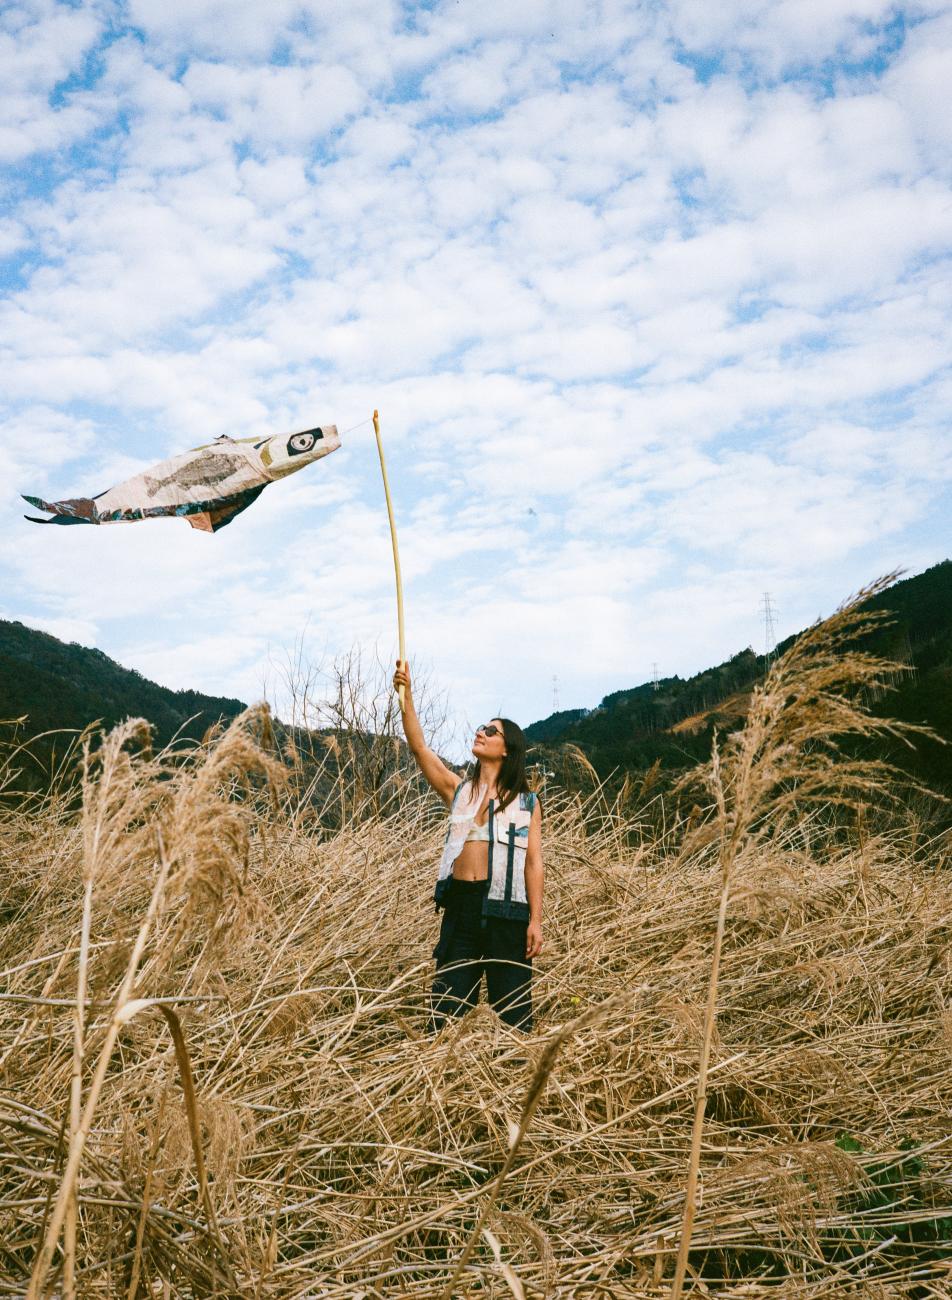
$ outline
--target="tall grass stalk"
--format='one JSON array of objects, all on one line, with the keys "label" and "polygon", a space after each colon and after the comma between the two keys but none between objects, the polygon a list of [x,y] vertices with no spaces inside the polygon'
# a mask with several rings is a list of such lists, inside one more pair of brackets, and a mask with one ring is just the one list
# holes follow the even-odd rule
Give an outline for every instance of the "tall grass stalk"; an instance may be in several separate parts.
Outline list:
[{"label": "tall grass stalk", "polygon": [[[73,1278],[83,1300],[220,1297],[437,1300],[450,1293],[648,1300],[668,1294],[683,1250],[687,1285],[723,1300],[821,1300],[858,1295],[908,1300],[947,1293],[952,1257],[949,1114],[952,1109],[952,895],[946,810],[921,792],[908,799],[886,765],[865,766],[845,718],[873,728],[853,693],[880,672],[872,661],[852,659],[852,686],[832,661],[857,653],[844,625],[821,633],[752,703],[747,728],[720,741],[690,800],[636,782],[614,800],[591,778],[585,795],[549,783],[545,801],[546,945],[534,979],[536,1027],[527,1037],[506,1029],[485,1005],[431,1037],[424,1029],[437,924],[431,898],[444,814],[395,749],[378,769],[373,745],[347,765],[342,824],[338,767],[321,741],[283,780],[265,722],[252,715],[189,751],[152,755],[129,735],[93,741],[81,810],[67,798],[0,804],[0,1288],[13,1296],[65,1288],[67,1189],[78,1189]],[[81,1110],[71,1138],[78,1021],[82,1020]],[[686,1170],[705,1179],[685,1232]]]},{"label": "tall grass stalk", "polygon": [[783,829],[792,817],[821,800],[826,804],[863,810],[868,797],[887,798],[902,774],[882,761],[843,756],[841,743],[848,737],[867,739],[891,736],[909,741],[913,735],[933,734],[926,729],[874,716],[864,699],[888,691],[909,666],[857,649],[855,644],[890,616],[885,612],[866,612],[865,601],[887,588],[898,576],[891,573],[846,601],[833,616],[816,624],[770,665],[763,685],[754,688],[745,724],[719,747],[716,734],[710,763],[686,778],[683,785],[702,784],[713,797],[712,818],[694,837],[694,842],[715,835],[720,879],[720,893],[705,1009],[682,1223],[671,1298],[680,1300],[684,1285],[696,1208],[710,1056],[715,1030],[722,950],[732,882],[745,856]]},{"label": "tall grass stalk", "polygon": [[171,864],[160,839],[158,845],[160,866],[146,913],[139,928],[116,999],[116,1004],[108,1024],[105,1037],[90,1085],[87,1101],[69,1144],[67,1163],[53,1207],[46,1233],[32,1272],[26,1300],[40,1300],[45,1291],[45,1281],[69,1206],[75,1194],[75,1182],[109,1064],[120,1030],[136,1007],[130,1004],[130,996],[145,946],[160,908]]},{"label": "tall grass stalk", "polygon": [[[75,1011],[68,1139],[69,1147],[74,1141],[79,1128],[82,1106],[82,1066],[84,1051],[85,1014],[93,885],[93,875],[88,873],[84,884]],[[75,1271],[78,1200],[75,1184],[69,1190],[64,1231],[64,1268],[63,1291],[65,1300],[73,1300],[76,1294]]]}]

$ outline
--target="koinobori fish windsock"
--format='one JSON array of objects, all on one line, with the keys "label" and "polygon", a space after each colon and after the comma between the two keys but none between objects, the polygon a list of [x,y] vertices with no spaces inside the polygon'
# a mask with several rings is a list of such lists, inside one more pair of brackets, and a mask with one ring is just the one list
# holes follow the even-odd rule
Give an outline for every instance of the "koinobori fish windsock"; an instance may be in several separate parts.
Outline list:
[{"label": "koinobori fish windsock", "polygon": [[183,516],[193,528],[215,533],[251,504],[267,486],[339,448],[340,439],[335,425],[327,425],[296,433],[236,440],[227,436],[171,458],[91,498],[76,498],[50,502],[26,495],[27,503],[52,515],[48,520],[25,516],[35,522],[49,524],[100,524],[167,516]]}]

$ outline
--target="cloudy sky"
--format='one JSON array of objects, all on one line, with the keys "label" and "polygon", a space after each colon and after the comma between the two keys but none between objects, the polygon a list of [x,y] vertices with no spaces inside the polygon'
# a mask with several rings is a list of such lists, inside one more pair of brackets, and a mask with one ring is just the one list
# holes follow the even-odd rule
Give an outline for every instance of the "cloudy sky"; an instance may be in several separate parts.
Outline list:
[{"label": "cloudy sky", "polygon": [[[435,0],[126,0],[20,0],[0,10],[0,509],[0,614],[98,648],[164,684],[257,698],[271,665],[300,642],[313,663],[359,643],[389,656],[395,644],[392,562],[369,413],[380,407],[400,532],[411,659],[429,667],[459,717],[475,721],[501,710],[526,722],[551,712],[556,675],[561,707],[592,706],[606,693],[662,674],[689,674],[764,638],[759,601],[771,592],[780,636],[803,626],[871,578],[900,565],[914,573],[949,555],[952,278],[952,4],[877,0]],[[341,451],[278,485],[219,535],[196,534],[180,520],[66,530],[26,524],[17,494],[91,495],[150,463],[213,437],[293,430],[324,421],[349,430]]]}]

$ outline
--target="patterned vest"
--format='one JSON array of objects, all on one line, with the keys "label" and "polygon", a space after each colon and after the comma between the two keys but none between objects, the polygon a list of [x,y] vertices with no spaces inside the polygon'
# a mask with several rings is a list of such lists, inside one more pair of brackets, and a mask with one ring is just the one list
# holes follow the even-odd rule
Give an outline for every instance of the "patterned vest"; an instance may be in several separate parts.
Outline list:
[{"label": "patterned vest", "polygon": [[[488,846],[489,871],[482,907],[483,917],[494,916],[523,920],[529,920],[529,908],[525,885],[524,871],[530,824],[537,797],[534,793],[518,794],[502,811],[497,811],[495,801],[490,800],[488,812],[491,834]],[[457,788],[449,813],[443,853],[439,865],[434,897],[437,908],[443,906],[455,862],[469,833],[482,800],[483,791],[474,788],[468,779]]]}]

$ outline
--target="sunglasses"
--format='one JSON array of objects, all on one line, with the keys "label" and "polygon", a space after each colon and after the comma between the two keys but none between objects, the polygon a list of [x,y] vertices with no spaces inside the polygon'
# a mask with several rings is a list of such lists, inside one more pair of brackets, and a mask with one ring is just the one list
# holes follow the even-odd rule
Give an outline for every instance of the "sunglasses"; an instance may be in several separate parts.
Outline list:
[{"label": "sunglasses", "polygon": [[501,729],[494,724],[484,724],[476,727],[476,734],[482,733],[487,737],[491,737],[502,733]]}]

